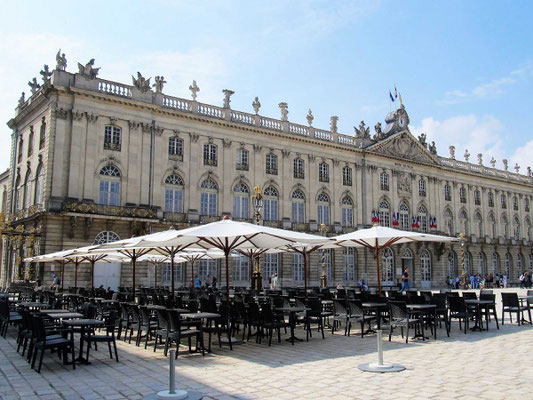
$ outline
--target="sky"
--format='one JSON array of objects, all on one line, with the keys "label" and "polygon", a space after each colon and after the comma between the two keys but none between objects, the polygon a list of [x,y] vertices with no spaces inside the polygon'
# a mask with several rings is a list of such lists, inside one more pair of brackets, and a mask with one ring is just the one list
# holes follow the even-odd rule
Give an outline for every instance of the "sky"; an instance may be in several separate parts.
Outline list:
[{"label": "sky", "polygon": [[482,153],[485,166],[494,156],[497,168],[503,169],[502,159],[508,159],[510,168],[518,163],[523,174],[533,163],[533,137],[530,116],[533,93],[533,2],[526,0],[507,2],[487,0],[407,1],[328,0],[212,1],[159,0],[145,1],[92,1],[87,4],[58,0],[51,3],[32,1],[4,1],[2,7],[4,17],[0,29],[0,74],[4,82],[0,95],[0,160],[0,169],[8,169],[11,131],[6,124],[13,117],[21,92],[31,93],[27,82],[38,76],[45,63],[55,68],[55,56],[59,48],[67,55],[67,71],[76,72],[78,63],[94,58],[101,78],[131,84],[131,75],[140,71],[145,77],[164,76],[167,82],[163,93],[177,97],[190,98],[189,86],[194,79],[200,88],[197,101],[222,106],[224,88],[234,90],[230,105],[236,110],[253,112],[251,103],[257,95],[261,103],[260,115],[280,118],[279,102],[288,102],[290,122],[305,124],[308,110],[312,110],[315,128],[329,129],[330,116],[337,115],[339,132],[351,135],[362,120],[372,127],[399,103],[389,102],[389,92],[398,89],[410,118],[410,130],[415,136],[425,132],[429,141],[435,141],[439,155],[449,156],[448,146],[455,145],[457,159],[462,159],[466,149],[471,155],[470,162],[477,162],[476,154]]}]

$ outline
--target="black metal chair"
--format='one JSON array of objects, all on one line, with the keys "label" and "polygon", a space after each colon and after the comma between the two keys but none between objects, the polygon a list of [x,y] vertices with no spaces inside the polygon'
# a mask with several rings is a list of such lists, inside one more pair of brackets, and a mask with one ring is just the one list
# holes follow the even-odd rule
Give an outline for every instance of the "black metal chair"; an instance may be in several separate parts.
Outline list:
[{"label": "black metal chair", "polygon": [[113,356],[111,346],[111,342],[113,345],[116,360],[118,363],[118,354],[116,344],[116,339],[115,334],[116,324],[118,317],[117,311],[113,310],[105,317],[105,334],[89,334],[82,336],[82,341],[87,343],[87,349],[86,356],[87,360],[89,359],[90,347],[94,343],[96,348],[96,343],[107,343],[109,351],[110,357],[112,360]]},{"label": "black metal chair", "polygon": [[457,319],[459,322],[459,326],[462,330],[461,320],[464,324],[464,333],[466,334],[469,327],[469,319],[475,317],[474,311],[466,306],[464,297],[452,296],[447,296],[450,311],[449,315],[450,321],[453,319]]},{"label": "black metal chair", "polygon": [[[191,324],[186,327],[182,326],[182,322],[179,314],[174,310],[168,310],[169,321],[170,325],[170,331],[168,332],[167,339],[170,346],[174,340],[176,343],[176,353],[175,358],[178,358],[179,348],[182,338],[188,338],[189,352],[192,352],[191,338],[196,337],[196,351],[198,351],[200,346],[202,350],[202,355],[205,355],[205,350],[203,344],[203,337],[201,327],[198,323],[198,327],[193,329],[192,328]],[[168,348],[168,345],[165,346]]]},{"label": "black metal chair", "polygon": [[394,328],[400,327],[402,339],[404,335],[403,329],[406,328],[406,343],[408,343],[409,337],[409,330],[412,326],[416,330],[417,328],[421,330],[422,339],[425,340],[423,319],[420,314],[413,314],[408,311],[406,303],[397,301],[389,301],[390,321],[389,342],[391,339]]},{"label": "black metal chair", "polygon": [[487,320],[487,331],[488,329],[488,324],[491,320],[491,316],[494,317],[495,321],[496,321],[497,329],[499,329],[499,325],[497,315],[496,309],[495,294],[492,294],[492,291],[493,290],[488,291],[491,292],[491,293],[487,293],[487,291],[483,290],[480,294],[480,300],[484,300],[493,302],[491,303],[493,304],[481,305],[482,309],[486,310]]},{"label": "black metal chair", "polygon": [[261,328],[259,336],[259,344],[261,341],[261,339],[264,335],[264,329],[268,330],[269,344],[268,342],[269,347],[271,346],[273,331],[277,329],[278,337],[278,342],[281,342],[281,328],[285,328],[289,325],[285,321],[279,320],[274,314],[270,305],[263,305],[261,312]]},{"label": "black metal chair", "polygon": [[336,329],[344,323],[345,327],[345,331],[344,333],[346,336],[348,326],[349,312],[345,304],[346,304],[344,299],[337,299],[333,301],[334,311],[332,329],[332,335]]},{"label": "black metal chair", "polygon": [[523,319],[523,312],[527,310],[529,317],[529,323],[532,324],[530,307],[521,305],[517,293],[501,293],[502,299],[502,325],[504,325],[505,315],[506,312],[509,313],[510,322],[512,323],[512,314],[516,313],[518,324],[520,326]]},{"label": "black metal chair", "polygon": [[364,337],[365,332],[364,330],[364,326],[368,321],[368,327],[370,331],[372,322],[378,318],[374,315],[365,314],[362,306],[361,301],[353,300],[348,300],[348,307],[349,317],[347,323],[347,335],[350,336],[351,327],[352,323],[359,323],[361,327],[361,337]]},{"label": "black metal chair", "polygon": [[[435,314],[437,319],[440,327],[442,327],[442,321],[444,321],[447,334],[448,338],[450,335],[450,322],[448,317],[448,313],[447,300],[446,294],[442,293],[432,295],[430,304],[436,305]],[[435,328],[436,330],[436,325]]]}]

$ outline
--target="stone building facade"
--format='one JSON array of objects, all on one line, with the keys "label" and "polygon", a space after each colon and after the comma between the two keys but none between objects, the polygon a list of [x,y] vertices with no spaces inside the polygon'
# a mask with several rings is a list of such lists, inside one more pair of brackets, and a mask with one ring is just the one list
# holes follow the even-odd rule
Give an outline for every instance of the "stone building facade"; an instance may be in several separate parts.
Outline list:
[{"label": "stone building facade", "polygon": [[[409,132],[409,117],[403,105],[386,116],[384,129],[379,122],[371,133],[362,121],[353,136],[337,133],[337,116],[332,116],[329,130],[314,128],[312,111],[307,116],[307,126],[288,121],[288,104],[280,103],[281,119],[262,117],[258,98],[252,104],[254,112],[248,113],[231,109],[232,90],[224,90],[222,108],[197,101],[199,89],[195,81],[190,87],[192,100],[163,94],[164,77],[157,77],[154,86],[139,73],[130,85],[100,79],[93,60],[70,74],[59,61],[56,69],[43,75],[43,85],[32,86],[32,96],[20,100],[14,117],[7,123],[12,130],[11,165],[7,182],[7,223],[36,233],[37,240],[17,245],[5,237],[2,264],[2,283],[23,277],[26,267],[20,260],[27,255],[48,252],[212,221],[227,216],[252,222],[254,213],[251,199],[255,186],[261,186],[264,198],[261,224],[319,234],[321,223],[329,236],[376,224],[449,235],[465,234],[465,245],[403,245],[382,251],[383,284],[395,285],[404,266],[410,266],[414,286],[442,287],[447,276],[459,276],[464,257],[466,273],[506,272],[512,281],[523,269],[532,269],[531,212],[533,181],[529,167],[525,174],[495,167],[494,159],[486,167],[480,154],[476,163],[456,160],[453,145],[448,158],[438,155],[434,144],[428,145],[423,134],[417,139]],[[312,254],[309,267],[310,284],[319,284],[322,261],[326,266],[329,284],[354,285],[359,278],[376,285],[377,274],[374,254],[362,249]],[[283,286],[303,285],[303,260],[297,254],[268,255],[261,260],[265,277],[277,271]],[[113,286],[131,284],[131,267],[118,265],[98,264],[96,283]],[[249,285],[251,268],[246,258],[232,260],[232,284],[240,286]],[[203,281],[208,273],[225,282],[223,261],[203,261],[194,266]],[[154,285],[156,272],[151,265],[139,265],[136,281],[143,285]],[[168,284],[171,277],[167,265],[157,267],[157,284]],[[35,265],[35,272],[46,279],[57,264]],[[176,280],[189,282],[191,268],[183,266],[177,270]],[[79,274],[80,284],[89,284],[89,270],[81,265]],[[73,268],[66,265],[65,286],[73,283]]]}]

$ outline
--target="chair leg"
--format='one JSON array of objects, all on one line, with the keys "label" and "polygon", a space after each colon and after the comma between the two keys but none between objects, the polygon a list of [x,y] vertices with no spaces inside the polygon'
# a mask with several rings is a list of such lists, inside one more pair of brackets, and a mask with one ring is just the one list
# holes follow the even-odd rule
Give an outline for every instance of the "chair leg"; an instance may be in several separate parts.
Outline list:
[{"label": "chair leg", "polygon": [[116,362],[118,362],[119,361],[118,356],[117,348],[116,343],[116,342],[115,338],[113,338],[113,345],[115,354]]},{"label": "chair leg", "polygon": [[44,349],[45,348],[41,349],[41,353],[38,367],[37,372],[40,373],[43,359],[44,355]]},{"label": "chair leg", "polygon": [[113,357],[113,356],[111,348],[111,343],[112,342],[108,341],[108,348],[111,360]]}]

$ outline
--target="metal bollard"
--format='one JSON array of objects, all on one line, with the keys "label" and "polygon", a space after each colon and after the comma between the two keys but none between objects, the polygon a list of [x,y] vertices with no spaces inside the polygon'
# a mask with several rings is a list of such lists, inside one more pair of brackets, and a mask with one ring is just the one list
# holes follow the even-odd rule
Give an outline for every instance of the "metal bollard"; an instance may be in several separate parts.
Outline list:
[{"label": "metal bollard", "polygon": [[378,351],[378,365],[382,366],[383,364],[383,354],[382,335],[382,331],[381,329],[377,331]]},{"label": "metal bollard", "polygon": [[169,379],[169,393],[171,394],[175,394],[175,350],[171,350],[170,353],[170,358]]}]

